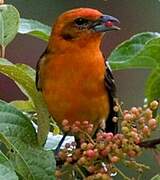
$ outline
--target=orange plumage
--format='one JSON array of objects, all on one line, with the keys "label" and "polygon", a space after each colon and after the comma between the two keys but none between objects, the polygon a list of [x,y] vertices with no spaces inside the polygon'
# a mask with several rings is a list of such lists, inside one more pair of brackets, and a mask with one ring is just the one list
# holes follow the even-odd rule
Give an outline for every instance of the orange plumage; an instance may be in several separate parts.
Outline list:
[{"label": "orange plumage", "polygon": [[[111,118],[111,111],[113,114],[113,98],[114,84],[111,74],[108,75],[109,69],[106,70],[106,67],[104,59],[100,50],[100,45],[103,33],[104,32],[109,30],[118,29],[115,25],[108,27],[106,26],[105,22],[110,21],[114,22],[119,20],[110,16],[106,16],[94,9],[86,8],[80,8],[78,9],[70,10],[61,15],[57,20],[53,28],[50,38],[48,46],[45,52],[41,57],[37,67],[37,88],[41,90],[47,105],[49,111],[59,126],[62,127],[62,120],[67,119],[71,125],[75,121],[88,121],[94,124],[94,131],[110,116]],[[105,82],[105,75],[109,79],[108,86]]]}]

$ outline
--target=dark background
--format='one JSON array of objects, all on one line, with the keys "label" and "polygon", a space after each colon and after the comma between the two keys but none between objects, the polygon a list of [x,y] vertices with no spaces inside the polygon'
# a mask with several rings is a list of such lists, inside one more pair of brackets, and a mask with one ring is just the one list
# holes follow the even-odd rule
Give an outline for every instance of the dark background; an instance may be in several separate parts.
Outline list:
[{"label": "dark background", "polygon": [[[108,56],[113,49],[120,43],[137,33],[147,31],[160,31],[160,2],[157,0],[110,0],[106,1],[100,0],[6,0],[5,2],[9,4],[10,3],[12,4],[19,10],[21,17],[30,18],[38,20],[46,24],[51,25],[55,20],[57,16],[63,12],[72,8],[79,7],[90,7],[98,9],[104,12],[104,13],[112,15],[119,18],[121,22],[121,32],[114,32],[106,33],[103,42],[102,49],[104,54]],[[125,107],[129,107],[143,104],[145,83],[149,72],[148,70],[135,70],[131,70],[119,71],[114,71],[114,75],[115,77],[118,90],[118,94],[121,99],[124,103]],[[6,56],[10,60],[15,63],[25,63],[35,68],[37,62],[39,57],[46,47],[46,43],[33,37],[26,35],[17,35],[13,42],[7,47]],[[14,83],[2,75],[0,75],[0,98],[9,101],[17,99],[23,99],[25,98],[21,93]],[[148,172],[143,179],[148,179],[157,171],[158,173],[160,168],[156,164],[152,164],[151,171]],[[147,163],[155,161],[152,156],[150,151],[143,159]]]}]

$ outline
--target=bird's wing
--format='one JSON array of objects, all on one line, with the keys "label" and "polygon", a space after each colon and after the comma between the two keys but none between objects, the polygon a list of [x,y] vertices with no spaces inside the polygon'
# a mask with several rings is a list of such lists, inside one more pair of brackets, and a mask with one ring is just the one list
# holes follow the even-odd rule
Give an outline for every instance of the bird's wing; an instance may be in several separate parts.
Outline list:
[{"label": "bird's wing", "polygon": [[116,98],[116,89],[115,82],[113,77],[112,72],[109,65],[107,61],[106,62],[106,68],[104,80],[106,89],[109,94],[110,108],[110,110],[108,118],[107,118],[105,127],[106,132],[110,132],[117,133],[118,129],[118,124],[117,122],[113,122],[113,120],[112,120],[114,116],[117,116],[117,114],[113,109],[116,104],[115,100]]},{"label": "bird's wing", "polygon": [[46,49],[42,54],[39,59],[37,63],[36,70],[36,87],[38,91],[42,91],[41,82],[40,75],[42,64],[46,62],[46,55],[48,50]]}]

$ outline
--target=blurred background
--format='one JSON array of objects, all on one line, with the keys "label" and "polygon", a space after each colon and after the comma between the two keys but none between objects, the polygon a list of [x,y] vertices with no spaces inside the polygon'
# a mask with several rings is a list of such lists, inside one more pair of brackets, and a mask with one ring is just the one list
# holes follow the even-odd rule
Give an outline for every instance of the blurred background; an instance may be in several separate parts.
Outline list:
[{"label": "blurred background", "polygon": [[[41,22],[51,26],[57,17],[63,12],[70,9],[78,7],[90,7],[98,9],[107,14],[113,15],[118,18],[121,22],[121,31],[117,32],[107,32],[103,40],[102,47],[103,53],[107,56],[109,56],[110,52],[120,43],[127,39],[136,33],[149,31],[158,32],[160,31],[160,0],[136,0],[132,1],[126,0],[70,0],[28,0],[6,0],[5,3],[14,5],[19,11],[21,17],[33,19],[41,21]],[[148,70],[137,70],[129,69],[131,70],[119,71],[114,71],[114,75],[116,82],[118,91],[118,95],[124,103],[125,107],[137,106],[143,104],[144,96],[144,90],[145,84],[148,74]],[[17,35],[13,42],[7,47],[6,56],[8,59],[15,63],[24,63],[30,65],[35,68],[37,62],[41,54],[46,47],[46,43],[33,37],[26,35]],[[0,98],[7,101],[11,101],[17,99],[23,99],[25,98],[13,82],[0,74]],[[144,175],[143,179],[149,179],[156,171],[158,172],[160,168],[155,164],[153,164],[153,169]],[[155,161],[149,152],[142,160],[147,162]]]}]

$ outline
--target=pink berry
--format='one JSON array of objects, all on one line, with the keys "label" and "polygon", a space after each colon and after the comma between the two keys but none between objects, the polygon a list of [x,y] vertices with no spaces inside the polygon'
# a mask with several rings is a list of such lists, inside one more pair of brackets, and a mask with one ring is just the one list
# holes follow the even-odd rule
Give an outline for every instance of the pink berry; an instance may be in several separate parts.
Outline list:
[{"label": "pink berry", "polygon": [[92,143],[88,143],[87,148],[89,150],[94,148],[94,145]]},{"label": "pink berry", "polygon": [[68,125],[69,121],[65,119],[64,119],[62,123],[63,127],[64,126]]},{"label": "pink berry", "polygon": [[94,151],[95,150],[90,150],[92,149],[86,151],[86,156],[90,158],[94,158],[96,154]]},{"label": "pink berry", "polygon": [[113,133],[103,133],[103,137],[107,140],[105,141],[111,141],[113,137]]},{"label": "pink berry", "polygon": [[119,161],[119,157],[115,156],[112,156],[110,160],[111,160],[112,163],[117,163]]},{"label": "pink berry", "polygon": [[90,123],[87,121],[83,121],[83,125],[88,125]]},{"label": "pink berry", "polygon": [[79,132],[79,127],[75,126],[72,127],[72,132],[75,133]]},{"label": "pink berry", "polygon": [[152,129],[155,129],[157,127],[157,123],[156,119],[152,119],[154,118],[150,119],[148,122],[148,126]]},{"label": "pink berry", "polygon": [[124,115],[124,120],[128,121],[132,120],[133,116],[131,114],[127,113]]},{"label": "pink berry", "polygon": [[136,156],[136,152],[132,150],[129,150],[127,154],[128,154],[129,157],[135,157]]},{"label": "pink berry", "polygon": [[109,155],[108,154],[108,152],[105,148],[104,150],[100,151],[100,155],[105,156]]},{"label": "pink berry", "polygon": [[88,167],[88,171],[91,173],[93,173],[95,170],[95,166],[92,165]]},{"label": "pink berry", "polygon": [[75,125],[78,126],[80,126],[81,122],[80,124],[80,121],[75,121]]},{"label": "pink berry", "polygon": [[147,108],[145,112],[146,118],[150,119],[151,117],[152,119],[152,112],[148,107],[148,110]]},{"label": "pink berry", "polygon": [[150,134],[150,130],[148,126],[146,124],[142,130],[143,134],[144,132],[144,135],[149,136]]}]

